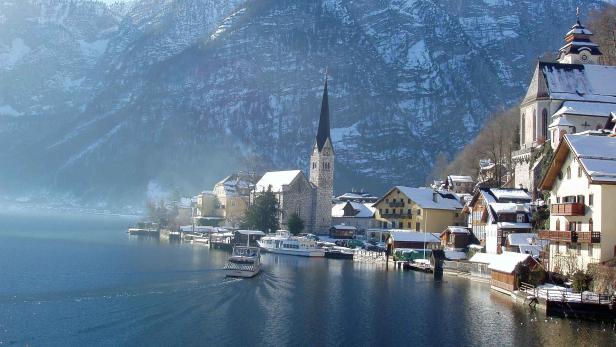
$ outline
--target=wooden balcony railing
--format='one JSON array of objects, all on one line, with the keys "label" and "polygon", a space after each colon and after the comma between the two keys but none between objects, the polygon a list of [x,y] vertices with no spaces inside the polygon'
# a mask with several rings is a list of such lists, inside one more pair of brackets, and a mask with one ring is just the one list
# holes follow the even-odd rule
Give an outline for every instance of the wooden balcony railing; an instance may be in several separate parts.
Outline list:
[{"label": "wooden balcony railing", "polygon": [[392,207],[404,207],[404,202],[389,202],[389,206]]},{"label": "wooden balcony railing", "polygon": [[558,204],[552,204],[550,210],[552,215],[561,216],[583,216],[585,213],[585,205],[581,203],[560,203]]},{"label": "wooden balcony railing", "polygon": [[550,231],[546,230],[539,232],[539,238],[541,239],[553,241],[557,242],[580,243],[601,243],[601,233],[597,231],[590,232],[586,231]]}]

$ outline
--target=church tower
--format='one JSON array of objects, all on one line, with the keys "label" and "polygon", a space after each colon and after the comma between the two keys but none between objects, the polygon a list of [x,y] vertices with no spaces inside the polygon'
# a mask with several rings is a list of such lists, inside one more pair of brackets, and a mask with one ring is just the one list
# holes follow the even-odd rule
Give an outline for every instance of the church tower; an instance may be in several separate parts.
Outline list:
[{"label": "church tower", "polygon": [[566,43],[559,51],[557,62],[567,64],[598,64],[598,58],[602,55],[598,45],[591,40],[592,32],[582,25],[579,18],[579,7],[576,11],[577,19],[575,24],[565,36],[565,41]]},{"label": "church tower", "polygon": [[327,74],[326,74],[322,99],[322,103],[317,134],[310,159],[310,181],[315,187],[315,197],[313,205],[314,221],[314,231],[318,234],[324,234],[328,233],[331,226],[331,217],[333,190],[334,168],[334,151],[332,141],[330,135],[330,120],[328,100],[327,82]]}]

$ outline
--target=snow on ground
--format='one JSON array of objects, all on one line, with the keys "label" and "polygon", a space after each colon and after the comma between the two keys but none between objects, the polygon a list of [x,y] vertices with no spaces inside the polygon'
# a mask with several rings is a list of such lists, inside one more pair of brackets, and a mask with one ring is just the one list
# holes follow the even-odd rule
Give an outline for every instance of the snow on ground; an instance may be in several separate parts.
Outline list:
[{"label": "snow on ground", "polygon": [[19,61],[29,53],[32,51],[24,42],[22,38],[14,38],[12,41],[10,46],[0,45],[0,69],[12,70]]},{"label": "snow on ground", "polygon": [[2,105],[4,106],[0,106],[0,115],[10,116],[14,117],[18,117],[24,114],[20,112],[15,109],[10,105]]},{"label": "snow on ground", "polygon": [[79,40],[80,49],[83,56],[90,59],[95,59],[99,57],[106,51],[109,40],[99,40],[88,42],[83,40]]}]

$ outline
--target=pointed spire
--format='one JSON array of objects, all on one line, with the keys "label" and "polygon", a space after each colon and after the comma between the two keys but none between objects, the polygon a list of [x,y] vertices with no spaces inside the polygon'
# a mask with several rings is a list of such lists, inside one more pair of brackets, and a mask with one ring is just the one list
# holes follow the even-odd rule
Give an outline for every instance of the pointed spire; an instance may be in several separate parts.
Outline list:
[{"label": "pointed spire", "polygon": [[576,21],[578,25],[581,25],[580,22],[579,16],[580,17],[579,7],[580,6],[576,7]]},{"label": "pointed spire", "polygon": [[327,67],[325,73],[325,78],[323,94],[321,111],[319,120],[318,131],[316,137],[316,142],[318,147],[319,153],[322,149],[326,142],[326,140],[330,138],[330,123],[329,110],[328,97],[327,84],[328,82]]}]

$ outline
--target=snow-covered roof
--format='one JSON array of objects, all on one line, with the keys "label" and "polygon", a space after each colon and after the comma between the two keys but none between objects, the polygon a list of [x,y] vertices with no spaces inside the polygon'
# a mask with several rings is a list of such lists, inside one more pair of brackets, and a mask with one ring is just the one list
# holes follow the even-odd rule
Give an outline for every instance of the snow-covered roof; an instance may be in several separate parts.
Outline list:
[{"label": "snow-covered roof", "polygon": [[540,63],[550,97],[554,99],[584,101],[592,101],[616,103],[616,67],[590,64],[569,64],[547,63]]},{"label": "snow-covered roof", "polygon": [[506,222],[498,222],[496,226],[500,229],[531,229],[532,225],[530,223],[526,223]]},{"label": "snow-covered roof", "polygon": [[533,257],[535,258],[539,257],[544,246],[540,245],[519,245],[520,253],[525,254],[529,254]]},{"label": "snow-covered roof", "polygon": [[445,256],[446,259],[453,260],[462,260],[466,259],[466,253],[461,251],[444,250]]},{"label": "snow-covered roof", "polygon": [[346,193],[337,197],[338,200],[345,201],[349,200],[366,201],[375,201],[379,198],[369,193],[359,193],[349,192],[351,193]]},{"label": "snow-covered roof", "polygon": [[[338,203],[332,206],[332,217],[343,217],[366,218],[372,218],[376,210],[372,205],[372,203],[361,203],[350,201],[346,202]],[[344,216],[344,209],[349,203],[356,212],[355,216]]]},{"label": "snow-covered roof", "polygon": [[562,106],[554,115],[555,116],[566,114],[579,115],[592,116],[609,117],[611,113],[616,111],[616,104],[614,103],[583,102],[577,101],[565,101]]},{"label": "snow-covered roof", "polygon": [[[414,188],[402,186],[396,186],[396,188],[422,208],[431,209],[443,209],[450,210],[461,209],[462,207],[459,201],[454,198],[447,198],[443,194],[436,191],[431,188],[424,187],[418,188]],[[436,203],[434,200],[434,194],[436,194]]]},{"label": "snow-covered roof", "polygon": [[264,236],[265,234],[264,232],[256,230],[237,230],[237,232],[243,235],[257,235]]},{"label": "snow-covered roof", "polygon": [[510,274],[514,271],[516,266],[520,263],[526,261],[530,256],[529,254],[525,254],[513,252],[503,252],[503,253],[493,258],[488,267],[489,269]]},{"label": "snow-covered roof", "polygon": [[226,177],[222,180],[216,183],[214,187],[214,191],[220,194],[220,193],[224,192],[226,196],[245,196],[249,195],[251,190],[254,186],[254,178],[248,174],[242,173],[236,173]]},{"label": "snow-covered roof", "polygon": [[507,240],[509,244],[509,245],[514,246],[529,245],[534,244],[537,239],[538,241],[538,237],[537,234],[533,233],[512,233],[508,235],[507,236]]},{"label": "snow-covered roof", "polygon": [[279,171],[267,172],[257,183],[256,187],[256,191],[260,192],[267,191],[271,185],[272,192],[280,192],[283,190],[283,186],[291,184],[297,176],[302,174],[301,170],[291,170],[287,171]]},{"label": "snow-covered roof", "polygon": [[470,234],[470,231],[466,228],[458,226],[448,226],[446,230],[444,232],[450,231],[451,233],[456,234]]},{"label": "snow-covered roof", "polygon": [[525,191],[521,189],[515,189],[495,188],[490,189],[491,193],[495,196],[498,201],[511,199],[520,200],[527,200],[528,202],[532,201],[530,195]]},{"label": "snow-covered roof", "polygon": [[592,35],[592,32],[589,30],[583,27],[574,26],[569,32],[567,32],[565,36],[567,36],[573,34],[577,34]]},{"label": "snow-covered roof", "polygon": [[487,253],[475,253],[473,256],[469,261],[471,262],[478,263],[489,264],[498,256],[497,254]]},{"label": "snow-covered roof", "polygon": [[530,213],[530,207],[528,204],[508,203],[503,203],[493,202],[488,205],[493,209],[493,211],[498,214],[503,213],[515,213],[519,212],[524,213]]},{"label": "snow-covered roof", "polygon": [[564,126],[573,127],[574,125],[570,122],[569,122],[565,116],[559,116],[550,123],[548,127],[549,128],[560,126]]},{"label": "snow-covered roof", "polygon": [[390,236],[394,241],[413,242],[421,242],[432,243],[440,243],[439,234],[410,231],[395,230],[390,231]]},{"label": "snow-covered roof", "polygon": [[453,182],[472,183],[473,183],[473,180],[471,176],[452,175],[449,175],[448,178],[449,179]]},{"label": "snow-covered roof", "polygon": [[335,225],[332,227],[338,230],[354,230],[358,229],[356,227],[347,225],[342,225],[343,224],[339,225]]},{"label": "snow-covered roof", "polygon": [[616,137],[580,135],[565,135],[565,136],[571,148],[575,155],[581,162],[585,170],[591,177],[591,181],[610,182],[616,182]]}]

